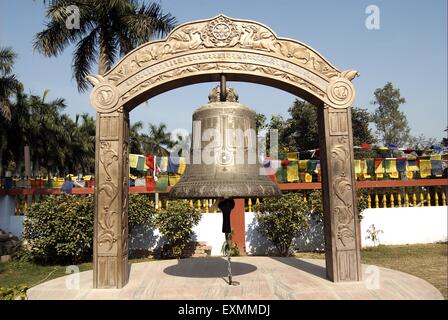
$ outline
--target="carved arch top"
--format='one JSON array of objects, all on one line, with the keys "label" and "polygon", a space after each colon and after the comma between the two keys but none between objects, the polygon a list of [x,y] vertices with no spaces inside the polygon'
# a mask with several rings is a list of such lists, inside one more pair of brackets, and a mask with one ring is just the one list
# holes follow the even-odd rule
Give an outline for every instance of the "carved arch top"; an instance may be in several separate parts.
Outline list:
[{"label": "carved arch top", "polygon": [[254,21],[233,19],[222,14],[210,19],[187,23],[177,27],[163,40],[148,42],[133,50],[124,57],[108,72],[103,76],[88,76],[89,81],[95,86],[91,94],[91,102],[98,112],[104,113],[117,111],[142,93],[168,82],[192,76],[225,72],[273,79],[300,88],[333,108],[345,108],[350,106],[355,96],[355,91],[351,82],[359,73],[354,70],[340,71],[312,48],[298,41],[279,37],[267,26]]}]

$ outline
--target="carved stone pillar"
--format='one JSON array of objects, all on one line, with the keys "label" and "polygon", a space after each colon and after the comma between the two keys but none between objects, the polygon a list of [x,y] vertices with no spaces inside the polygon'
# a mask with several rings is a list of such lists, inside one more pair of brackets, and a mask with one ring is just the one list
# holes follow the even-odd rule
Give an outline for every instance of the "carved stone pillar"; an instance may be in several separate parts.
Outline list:
[{"label": "carved stone pillar", "polygon": [[128,149],[129,123],[128,112],[119,110],[109,113],[97,112],[96,129],[96,158],[95,181],[96,194],[95,203],[93,272],[94,272],[94,288],[122,288],[128,281],[128,183],[129,170]]},{"label": "carved stone pillar", "polygon": [[327,277],[334,282],[345,281],[361,281],[360,245],[358,231],[358,215],[356,203],[356,193],[354,175],[354,164],[351,116],[351,108],[342,106],[338,108],[325,105],[319,108],[319,132],[321,147],[322,186],[323,194],[325,244]]}]

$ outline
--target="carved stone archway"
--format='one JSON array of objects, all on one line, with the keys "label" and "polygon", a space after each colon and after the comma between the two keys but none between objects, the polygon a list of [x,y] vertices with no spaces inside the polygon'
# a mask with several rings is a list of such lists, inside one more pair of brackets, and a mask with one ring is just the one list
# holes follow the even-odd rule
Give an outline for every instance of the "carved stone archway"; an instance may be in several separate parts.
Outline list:
[{"label": "carved stone archway", "polygon": [[225,73],[228,80],[249,82],[267,85],[287,91],[309,101],[318,107],[324,211],[324,223],[327,277],[333,281],[361,281],[360,249],[354,178],[352,131],[351,124],[351,105],[355,97],[355,91],[351,82],[358,74],[355,70],[340,71],[309,46],[294,40],[279,37],[267,27],[257,22],[235,19],[220,15],[211,19],[192,22],[177,27],[163,40],[150,42],[139,47],[128,54],[104,76],[96,75],[87,77],[94,86],[91,95],[91,103],[97,111],[96,148],[96,189],[94,235],[94,288],[121,288],[128,282],[128,159],[129,113],[134,107],[152,97],[175,88],[201,82],[219,81],[220,74]]}]

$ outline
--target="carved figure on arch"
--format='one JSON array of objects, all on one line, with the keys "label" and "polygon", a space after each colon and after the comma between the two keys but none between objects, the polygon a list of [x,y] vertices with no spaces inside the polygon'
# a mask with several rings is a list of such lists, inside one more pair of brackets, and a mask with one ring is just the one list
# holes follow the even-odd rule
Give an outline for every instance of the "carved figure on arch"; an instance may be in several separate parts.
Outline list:
[{"label": "carved figure on arch", "polygon": [[242,28],[241,34],[239,42],[242,48],[250,48],[258,50],[272,51],[276,51],[276,47],[278,43],[275,38],[270,32],[264,31],[260,32],[259,28],[255,27],[254,25],[246,24],[242,24],[241,28]]}]

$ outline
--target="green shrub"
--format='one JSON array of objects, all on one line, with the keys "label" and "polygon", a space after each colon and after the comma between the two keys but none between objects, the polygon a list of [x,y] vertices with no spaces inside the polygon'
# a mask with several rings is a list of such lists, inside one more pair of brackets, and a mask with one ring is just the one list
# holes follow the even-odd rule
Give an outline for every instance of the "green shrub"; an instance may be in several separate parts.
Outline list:
[{"label": "green shrub", "polygon": [[[27,211],[27,218],[24,223],[24,229],[23,236],[26,241],[30,256],[35,260],[51,263],[78,263],[91,258],[93,245],[94,196],[61,194],[56,196],[50,196],[32,205]],[[129,194],[129,232],[135,225],[142,224],[154,226],[154,210],[149,204],[149,199],[146,195],[136,194]]]},{"label": "green shrub", "polygon": [[168,208],[162,208],[156,217],[156,225],[159,231],[167,240],[172,252],[170,253],[175,257],[180,258],[183,249],[189,242],[193,233],[193,227],[199,223],[201,216],[200,211],[196,208],[190,206],[188,200],[179,200],[175,201],[170,201]]},{"label": "green shrub", "polygon": [[90,256],[92,251],[93,227],[94,197],[89,195],[87,196],[79,196],[64,194],[47,197],[43,200],[32,205],[27,211],[27,218],[24,222],[24,238],[28,243],[31,255],[36,259],[48,262],[67,262],[76,263]]},{"label": "green shrub", "polygon": [[308,205],[304,202],[302,193],[287,193],[278,198],[268,198],[256,205],[254,209],[259,232],[272,242],[281,256],[289,256],[290,250],[294,237],[299,233],[308,230],[309,224],[310,211]]},{"label": "green shrub", "polygon": [[[310,208],[311,213],[318,215],[319,219],[318,220],[322,221],[323,217],[322,190],[313,190],[310,194],[308,200],[308,204]],[[362,211],[368,207],[368,203],[367,199],[368,195],[362,190],[357,190],[356,195],[357,199],[357,203],[358,215],[359,219],[362,219]]]},{"label": "green shrub", "polygon": [[139,225],[143,225],[149,227],[155,227],[155,217],[156,209],[150,205],[149,198],[147,195],[141,194],[137,194],[131,193],[130,195],[129,193],[128,216],[129,232],[131,232],[134,227]]},{"label": "green shrub", "polygon": [[25,285],[20,285],[22,286],[17,286],[10,288],[0,287],[0,300],[22,300],[26,299],[26,292],[29,288]]}]

